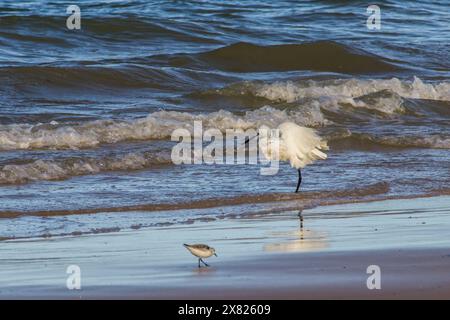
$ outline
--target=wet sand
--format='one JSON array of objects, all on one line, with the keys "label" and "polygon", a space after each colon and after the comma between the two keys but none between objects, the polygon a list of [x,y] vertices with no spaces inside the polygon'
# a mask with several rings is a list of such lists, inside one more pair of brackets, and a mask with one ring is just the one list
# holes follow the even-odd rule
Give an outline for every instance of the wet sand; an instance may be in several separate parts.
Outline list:
[{"label": "wet sand", "polygon": [[[92,299],[96,298],[155,299],[165,298],[186,299],[256,298],[269,299],[302,299],[339,298],[373,299],[427,298],[450,299],[450,239],[448,232],[450,225],[450,196],[431,198],[383,201],[320,207],[302,211],[303,225],[295,211],[234,219],[229,219],[105,234],[43,239],[7,241],[0,242],[0,299],[35,298]],[[181,246],[185,243],[204,242],[216,248],[219,257],[208,259],[212,267],[198,269],[196,259]],[[66,267],[77,264],[81,269],[82,290],[67,290],[66,285]],[[369,276],[366,272],[369,265],[378,265],[381,270],[381,290],[369,290],[365,284]]]}]

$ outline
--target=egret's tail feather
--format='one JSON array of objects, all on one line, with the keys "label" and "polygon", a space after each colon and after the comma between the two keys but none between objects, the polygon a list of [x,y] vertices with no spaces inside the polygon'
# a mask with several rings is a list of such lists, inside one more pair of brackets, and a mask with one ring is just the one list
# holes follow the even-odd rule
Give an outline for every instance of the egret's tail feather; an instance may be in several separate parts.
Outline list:
[{"label": "egret's tail feather", "polygon": [[317,149],[313,149],[312,152],[315,156],[318,156],[316,157],[323,160],[327,159],[327,155],[323,152]]}]

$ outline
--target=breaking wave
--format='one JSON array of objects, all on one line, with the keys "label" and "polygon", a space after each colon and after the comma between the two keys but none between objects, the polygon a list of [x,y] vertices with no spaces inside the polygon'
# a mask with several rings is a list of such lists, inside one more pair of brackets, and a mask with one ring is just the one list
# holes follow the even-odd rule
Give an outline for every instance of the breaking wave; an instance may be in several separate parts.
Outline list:
[{"label": "breaking wave", "polygon": [[[403,98],[416,99],[424,99],[444,101],[450,101],[450,82],[445,82],[434,84],[425,83],[415,76],[413,81],[402,81],[396,78],[381,80],[342,79],[336,80],[318,81],[312,80],[295,82],[289,81],[269,83],[253,82],[246,82],[232,85],[222,89],[214,90],[214,93],[232,96],[241,96],[248,95],[267,99],[272,102],[297,103],[304,105],[316,105],[322,108],[335,109],[340,106],[347,105],[358,108],[363,108],[389,114],[403,112]],[[211,90],[203,94],[213,94]]]},{"label": "breaking wave", "polygon": [[[204,129],[215,128],[225,131],[227,129],[254,129],[264,124],[273,127],[285,121],[293,121],[300,125],[311,127],[322,127],[345,121],[357,114],[351,110],[365,110],[367,119],[403,114],[405,110],[403,99],[426,99],[446,102],[450,100],[450,83],[446,82],[432,84],[422,82],[418,77],[409,82],[394,78],[387,80],[358,80],[354,79],[344,80],[293,82],[278,82],[270,84],[255,82],[236,84],[227,88],[215,90],[215,94],[234,95],[253,95],[267,99],[267,106],[238,113],[222,110],[209,113],[194,113],[162,110],[150,114],[146,117],[132,120],[100,120],[72,123],[59,123],[54,121],[46,124],[16,124],[0,125],[0,150],[51,149],[68,149],[93,148],[103,144],[110,144],[124,141],[139,140],[168,139],[175,129],[183,128],[192,131],[194,121],[202,121]],[[387,138],[376,138],[384,144],[448,148],[448,136],[430,136]],[[288,103],[288,105],[278,104],[278,102]]]},{"label": "breaking wave", "polygon": [[271,84],[265,84],[255,87],[254,91],[255,95],[272,100],[291,102],[305,98],[318,98],[326,96],[332,97],[353,98],[360,97],[382,91],[386,90],[406,98],[450,101],[450,82],[444,82],[437,84],[426,84],[416,76],[412,82],[402,81],[396,78],[385,80],[361,80],[357,79],[343,80],[335,80],[320,82],[312,80],[306,81],[302,83],[286,82],[278,82]]},{"label": "breaking wave", "polygon": [[130,153],[122,156],[97,158],[72,158],[61,160],[38,160],[23,164],[8,164],[0,167],[0,184],[6,185],[9,184],[21,184],[41,180],[62,180],[76,176],[92,174],[108,171],[136,170],[171,164],[170,154],[143,152],[145,153]]},{"label": "breaking wave", "polygon": [[257,110],[247,112],[240,116],[224,110],[206,114],[194,114],[185,112],[167,111],[160,111],[152,113],[146,117],[130,121],[108,120],[99,120],[71,125],[55,123],[33,125],[23,124],[4,125],[0,126],[0,150],[35,149],[47,148],[54,149],[66,149],[91,148],[103,144],[108,144],[128,140],[167,139],[175,129],[182,128],[192,130],[194,121],[202,121],[204,128],[217,128],[224,131],[228,129],[242,129],[255,128],[262,124],[277,125],[289,119],[305,126],[319,126],[326,122],[319,110],[294,110],[290,111],[280,110],[270,107],[264,107]]}]

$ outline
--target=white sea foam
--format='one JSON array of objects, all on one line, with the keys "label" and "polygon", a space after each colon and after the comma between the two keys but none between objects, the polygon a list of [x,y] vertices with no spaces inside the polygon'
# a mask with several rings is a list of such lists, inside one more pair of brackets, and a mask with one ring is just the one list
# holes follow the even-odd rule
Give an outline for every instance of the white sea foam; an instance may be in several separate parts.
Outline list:
[{"label": "white sea foam", "polygon": [[277,125],[289,119],[293,120],[300,124],[308,126],[319,126],[327,123],[319,109],[297,110],[279,110],[268,106],[257,110],[250,111],[240,116],[224,110],[206,114],[196,114],[184,112],[168,111],[159,111],[151,114],[144,118],[128,121],[100,120],[71,125],[54,123],[48,124],[28,125],[24,124],[16,125],[0,125],[0,150],[35,149],[42,148],[59,149],[68,148],[73,149],[94,147],[103,144],[114,143],[127,140],[167,139],[176,128],[185,128],[192,131],[193,121],[202,121],[205,128],[217,128],[224,131],[228,129],[242,129],[255,128],[262,124]]},{"label": "white sea foam", "polygon": [[21,164],[10,164],[0,167],[0,184],[18,184],[41,180],[63,180],[75,176],[93,174],[108,171],[131,170],[137,170],[171,163],[170,157],[170,153],[131,153],[120,156],[96,158],[73,158],[61,160],[37,160],[29,163]]},{"label": "white sea foam", "polygon": [[[445,82],[434,84],[427,84],[415,76],[413,81],[402,81],[396,78],[385,80],[360,80],[356,79],[324,81],[315,81],[311,80],[302,82],[294,82],[290,81],[267,84],[259,84],[255,85],[253,90],[255,95],[261,97],[274,101],[294,102],[306,99],[312,99],[320,101],[321,107],[335,107],[341,104],[349,104],[355,107],[361,107],[371,109],[375,109],[382,112],[391,113],[402,111],[401,98],[425,99],[446,101],[450,101],[450,82]],[[385,91],[392,93],[391,97],[381,94],[381,97],[374,102],[370,103],[364,101],[364,96]]]}]

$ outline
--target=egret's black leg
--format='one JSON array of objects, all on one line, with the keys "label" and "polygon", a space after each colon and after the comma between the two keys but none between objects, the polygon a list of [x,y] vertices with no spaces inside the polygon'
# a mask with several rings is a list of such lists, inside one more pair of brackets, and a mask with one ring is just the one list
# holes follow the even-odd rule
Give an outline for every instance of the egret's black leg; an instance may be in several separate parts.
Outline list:
[{"label": "egret's black leg", "polygon": [[298,179],[297,187],[295,192],[297,193],[299,190],[302,180],[302,176],[301,169],[298,169],[299,178]]}]

